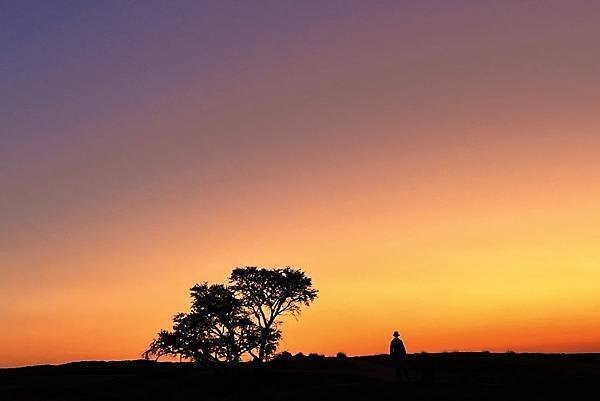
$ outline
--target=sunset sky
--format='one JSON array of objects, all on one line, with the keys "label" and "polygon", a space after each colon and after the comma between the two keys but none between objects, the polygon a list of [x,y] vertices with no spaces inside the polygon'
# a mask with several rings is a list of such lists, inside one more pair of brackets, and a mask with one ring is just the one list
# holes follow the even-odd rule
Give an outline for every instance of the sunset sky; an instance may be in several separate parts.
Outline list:
[{"label": "sunset sky", "polygon": [[0,1],[0,367],[94,359],[137,359],[160,328],[169,328],[173,313],[189,309],[188,288],[198,281],[224,282],[234,266],[298,266],[311,276],[320,298],[298,320],[286,319],[281,351],[358,354],[386,353],[392,331],[399,330],[410,352],[455,350],[600,352],[600,3],[592,1],[65,1]]}]

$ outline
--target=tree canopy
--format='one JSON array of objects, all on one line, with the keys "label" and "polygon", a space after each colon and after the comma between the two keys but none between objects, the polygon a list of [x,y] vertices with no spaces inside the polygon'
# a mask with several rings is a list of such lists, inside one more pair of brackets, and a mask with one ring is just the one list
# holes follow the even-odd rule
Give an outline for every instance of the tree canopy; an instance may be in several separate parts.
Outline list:
[{"label": "tree canopy", "polygon": [[276,350],[280,334],[279,326],[282,322],[278,319],[285,315],[299,316],[302,306],[309,306],[317,296],[318,291],[312,287],[312,280],[303,271],[289,267],[269,269],[254,267],[242,267],[233,270],[229,280],[231,287],[253,318],[254,323],[259,327],[258,358],[261,362],[270,356]]}]

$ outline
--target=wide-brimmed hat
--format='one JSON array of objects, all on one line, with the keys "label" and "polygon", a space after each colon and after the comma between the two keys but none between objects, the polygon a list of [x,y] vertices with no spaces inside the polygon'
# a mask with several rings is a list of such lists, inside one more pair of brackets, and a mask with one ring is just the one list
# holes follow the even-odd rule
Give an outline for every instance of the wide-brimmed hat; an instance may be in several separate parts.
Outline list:
[{"label": "wide-brimmed hat", "polygon": [[395,337],[399,337],[400,336],[398,331],[394,331],[393,336]]}]

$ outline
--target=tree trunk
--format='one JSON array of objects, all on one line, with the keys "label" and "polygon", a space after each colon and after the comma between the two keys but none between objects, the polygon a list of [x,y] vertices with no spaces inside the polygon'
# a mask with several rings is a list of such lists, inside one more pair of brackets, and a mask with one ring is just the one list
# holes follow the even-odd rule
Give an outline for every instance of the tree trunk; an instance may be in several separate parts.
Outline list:
[{"label": "tree trunk", "polygon": [[258,359],[260,362],[264,362],[265,358],[265,351],[266,345],[261,339],[261,342],[259,346],[259,350]]},{"label": "tree trunk", "polygon": [[265,328],[261,330],[261,336],[259,346],[259,351],[258,358],[261,363],[265,361],[266,355],[267,338],[268,338],[269,329]]}]

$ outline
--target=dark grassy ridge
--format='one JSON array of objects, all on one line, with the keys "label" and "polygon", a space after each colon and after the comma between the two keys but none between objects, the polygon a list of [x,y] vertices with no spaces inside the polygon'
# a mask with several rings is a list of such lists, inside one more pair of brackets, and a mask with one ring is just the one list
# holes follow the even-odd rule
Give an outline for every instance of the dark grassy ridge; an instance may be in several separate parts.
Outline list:
[{"label": "dark grassy ridge", "polygon": [[428,359],[434,379],[433,383],[420,381],[423,363],[419,355],[410,355],[407,363],[410,382],[396,383],[393,369],[385,356],[372,356],[343,359],[329,358],[306,358],[271,363],[264,371],[255,372],[249,364],[244,366],[235,374],[217,374],[208,368],[186,363],[160,363],[145,361],[103,362],[80,362],[54,366],[38,366],[0,370],[0,400],[162,400],[378,400],[402,399],[417,400],[527,400],[572,399],[591,391],[584,399],[594,399],[600,382],[600,354],[530,354],[445,353],[428,355]]}]

